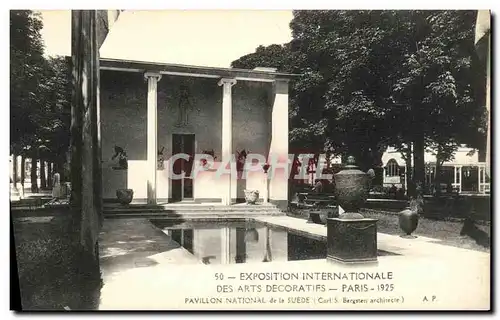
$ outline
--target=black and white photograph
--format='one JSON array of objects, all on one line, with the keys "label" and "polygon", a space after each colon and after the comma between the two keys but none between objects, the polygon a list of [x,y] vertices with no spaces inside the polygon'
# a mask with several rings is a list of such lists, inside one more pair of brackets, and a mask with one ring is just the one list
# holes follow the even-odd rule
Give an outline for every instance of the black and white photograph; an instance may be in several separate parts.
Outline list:
[{"label": "black and white photograph", "polygon": [[185,9],[118,9],[114,10],[68,9],[9,9],[10,78],[9,141],[10,309],[16,311],[259,311],[263,310],[354,311],[491,311],[492,198],[491,35],[492,10],[332,9]]}]

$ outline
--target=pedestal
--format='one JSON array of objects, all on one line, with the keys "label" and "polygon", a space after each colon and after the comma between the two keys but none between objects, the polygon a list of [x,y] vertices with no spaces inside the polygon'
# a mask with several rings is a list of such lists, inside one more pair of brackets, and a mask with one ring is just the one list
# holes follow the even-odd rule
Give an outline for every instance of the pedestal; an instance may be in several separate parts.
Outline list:
[{"label": "pedestal", "polygon": [[363,219],[327,218],[327,260],[348,264],[369,263],[377,263],[377,219],[361,218]]}]

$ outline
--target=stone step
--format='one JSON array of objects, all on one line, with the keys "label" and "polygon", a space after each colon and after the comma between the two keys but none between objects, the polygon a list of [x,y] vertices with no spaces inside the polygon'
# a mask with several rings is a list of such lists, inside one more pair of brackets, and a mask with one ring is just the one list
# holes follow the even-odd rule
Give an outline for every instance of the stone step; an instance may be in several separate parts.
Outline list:
[{"label": "stone step", "polygon": [[120,212],[112,213],[104,212],[104,218],[108,219],[127,218],[159,219],[184,220],[206,220],[210,221],[217,220],[240,219],[251,217],[264,216],[285,216],[285,213],[278,210],[266,213],[258,212],[228,212],[216,211],[208,213],[207,212],[189,213],[156,212]]},{"label": "stone step", "polygon": [[283,213],[282,211],[276,208],[277,209],[259,210],[182,210],[160,209],[127,209],[103,210],[103,213],[111,215],[118,214],[143,214],[141,213],[150,214],[199,214],[212,214],[216,213],[235,214],[254,214],[259,215],[276,214]]},{"label": "stone step", "polygon": [[19,201],[20,199],[20,193],[18,189],[12,184],[10,184],[10,200],[13,201]]},{"label": "stone step", "polygon": [[273,206],[198,206],[181,205],[177,206],[158,206],[154,207],[148,206],[128,206],[104,207],[104,213],[125,212],[216,212],[214,211],[223,212],[264,212],[280,211],[277,207]]}]

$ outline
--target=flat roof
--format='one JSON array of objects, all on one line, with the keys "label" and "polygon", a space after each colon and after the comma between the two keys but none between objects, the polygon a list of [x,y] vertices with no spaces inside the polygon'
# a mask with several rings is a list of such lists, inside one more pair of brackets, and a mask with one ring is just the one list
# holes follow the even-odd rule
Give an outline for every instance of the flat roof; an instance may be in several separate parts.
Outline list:
[{"label": "flat roof", "polygon": [[211,78],[219,79],[220,78],[233,78],[237,80],[265,82],[272,82],[277,80],[288,81],[300,75],[260,70],[254,70],[230,68],[221,68],[183,65],[163,63],[114,59],[100,58],[100,70],[105,70],[129,72],[138,72],[142,73],[149,72],[156,72],[161,74],[192,77]]}]

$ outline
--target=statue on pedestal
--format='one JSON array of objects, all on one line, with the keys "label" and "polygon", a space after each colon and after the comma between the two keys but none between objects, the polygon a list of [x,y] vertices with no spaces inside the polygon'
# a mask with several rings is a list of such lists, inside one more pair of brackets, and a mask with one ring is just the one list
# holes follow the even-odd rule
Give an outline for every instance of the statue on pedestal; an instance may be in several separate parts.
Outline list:
[{"label": "statue on pedestal", "polygon": [[111,160],[113,160],[117,159],[118,161],[117,165],[113,166],[113,169],[118,170],[124,170],[128,169],[128,158],[126,153],[123,148],[119,147],[120,146],[115,146],[114,149],[115,153],[112,157]]}]

